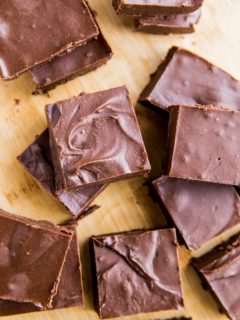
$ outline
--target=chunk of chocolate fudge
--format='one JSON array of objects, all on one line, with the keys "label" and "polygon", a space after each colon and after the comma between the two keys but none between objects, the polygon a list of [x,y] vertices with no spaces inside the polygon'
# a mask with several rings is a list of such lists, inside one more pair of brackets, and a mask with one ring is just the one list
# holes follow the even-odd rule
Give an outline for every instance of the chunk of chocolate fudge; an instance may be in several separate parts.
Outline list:
[{"label": "chunk of chocolate fudge", "polygon": [[74,190],[72,191],[61,190],[58,192],[56,192],[55,187],[55,179],[54,170],[52,162],[51,153],[49,143],[49,132],[47,128],[40,136],[38,136],[35,141],[17,158],[20,162],[37,181],[44,188],[53,196],[63,204],[68,210],[74,218],[80,218],[85,216],[85,210],[95,198],[99,193],[105,189],[107,185],[92,186]]},{"label": "chunk of chocolate fudge", "polygon": [[153,185],[160,202],[163,205],[167,215],[167,219],[174,224],[179,231],[188,249],[193,250],[199,249],[201,246],[223,232],[240,223],[240,199],[234,187],[225,185],[179,179],[162,176],[154,181]]},{"label": "chunk of chocolate fudge", "polygon": [[54,167],[55,169],[57,190],[65,189],[70,190],[82,186],[97,185],[121,179],[147,174],[150,170],[150,165],[135,113],[126,87],[120,87],[90,94],[84,93],[69,100],[62,101],[52,104],[46,106],[46,112],[50,136],[50,143]]},{"label": "chunk of chocolate fudge", "polygon": [[112,53],[111,49],[101,33],[98,37],[99,38],[91,40],[84,45],[79,46],[70,52],[56,58],[49,62],[40,65],[36,67],[31,71],[34,83],[36,84],[36,89],[35,93],[40,93],[45,92],[54,88],[60,83],[64,83],[78,76],[83,75],[99,67],[104,64],[112,57]]},{"label": "chunk of chocolate fudge", "polygon": [[223,106],[235,110],[240,110],[240,82],[224,71],[206,60],[191,52],[185,49],[174,47],[169,51],[167,56],[153,75],[150,81],[141,94],[139,100],[141,103],[168,111],[169,106],[174,105],[185,105],[194,106],[197,104],[206,105]]},{"label": "chunk of chocolate fudge", "polygon": [[95,262],[95,276],[97,292],[97,307],[100,318],[121,317],[127,315],[171,309],[183,309],[183,299],[179,271],[177,244],[175,229],[161,229],[163,230],[141,231],[137,231],[125,233],[99,236],[92,237],[92,248],[93,258]]},{"label": "chunk of chocolate fudge", "polygon": [[51,308],[53,303],[53,299],[58,289],[62,271],[73,234],[71,229],[54,225],[46,222],[36,221],[8,213],[0,210],[0,254],[1,258],[0,269],[1,278],[0,279],[0,299],[7,300],[14,302],[23,302],[30,303],[39,308],[44,309]]},{"label": "chunk of chocolate fudge", "polygon": [[187,106],[174,106],[170,108],[169,132],[168,137],[168,148],[166,166],[166,174],[172,177],[231,185],[240,186],[240,143],[238,129],[240,126],[240,112],[227,110],[222,108],[218,108],[202,106],[198,106],[194,108]]},{"label": "chunk of chocolate fudge", "polygon": [[98,36],[98,28],[84,0],[33,0],[29,1],[25,0],[0,0],[0,75],[5,79],[11,79],[17,77],[24,72],[43,62],[48,61],[61,54]]},{"label": "chunk of chocolate fudge", "polygon": [[113,0],[113,6],[117,14],[121,15],[140,16],[155,16],[161,14],[170,14],[189,13],[194,11],[200,8],[203,4],[203,0]]},{"label": "chunk of chocolate fudge", "polygon": [[235,320],[240,320],[240,246],[240,235],[238,234],[230,239],[226,242],[220,245],[202,257],[193,259],[192,263],[199,274],[204,284],[211,292],[217,300],[220,306],[221,310],[225,312],[230,319]]},{"label": "chunk of chocolate fudge", "polygon": [[194,26],[198,23],[201,15],[201,9],[199,9],[194,12],[186,14],[159,15],[158,16],[148,17],[142,16],[136,19],[135,22],[136,29],[139,31],[144,32],[156,34],[181,34],[192,33],[196,30]]}]

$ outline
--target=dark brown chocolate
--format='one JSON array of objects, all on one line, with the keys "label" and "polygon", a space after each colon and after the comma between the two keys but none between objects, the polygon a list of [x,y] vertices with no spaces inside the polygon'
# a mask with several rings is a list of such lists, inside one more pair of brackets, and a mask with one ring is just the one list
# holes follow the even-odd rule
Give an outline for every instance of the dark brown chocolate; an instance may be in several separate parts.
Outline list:
[{"label": "dark brown chocolate", "polygon": [[220,306],[221,310],[225,312],[230,319],[235,320],[239,320],[240,314],[240,295],[239,291],[240,275],[240,235],[238,234],[205,255],[197,259],[193,259],[193,264],[200,276],[203,282],[217,300]]},{"label": "dark brown chocolate", "polygon": [[172,105],[186,105],[193,106],[196,104],[222,106],[235,110],[240,110],[240,82],[221,69],[193,53],[181,48],[173,47],[169,52],[166,58],[152,77],[149,83],[143,91],[139,99],[141,103],[166,110]]},{"label": "dark brown chocolate", "polygon": [[224,185],[170,178],[166,176],[162,176],[153,182],[154,187],[159,199],[164,206],[170,218],[169,220],[173,222],[176,227],[179,231],[188,249],[193,250],[199,249],[201,246],[221,233],[240,223],[240,199],[234,187]]},{"label": "dark brown chocolate", "polygon": [[69,80],[73,79],[78,76],[83,75],[99,67],[104,64],[112,57],[112,53],[111,49],[101,33],[97,39],[93,39],[86,44],[78,47],[73,50],[72,51],[54,59],[51,61],[36,67],[32,70],[32,74],[33,80],[36,85],[36,89],[35,93],[40,93],[45,92],[56,87],[58,84],[67,82]]},{"label": "dark brown chocolate", "polygon": [[148,158],[139,128],[134,110],[126,86],[90,94],[83,93],[77,97],[45,106],[50,136],[50,142],[52,155],[56,176],[56,182],[57,190],[65,189],[70,190],[82,186],[95,185],[130,177],[147,174],[150,170],[150,166]]},{"label": "dark brown chocolate", "polygon": [[195,26],[199,21],[201,14],[201,9],[199,9],[194,12],[186,14],[159,15],[152,17],[145,17],[143,16],[136,19],[135,24],[137,30],[143,32],[151,33],[156,34],[166,34],[164,35],[173,34],[180,34],[193,33],[195,30]]},{"label": "dark brown chocolate", "polygon": [[45,130],[18,158],[20,162],[40,184],[44,188],[53,196],[63,204],[67,208],[74,218],[80,218],[86,215],[85,210],[95,198],[99,193],[105,189],[107,185],[93,186],[82,188],[78,190],[69,191],[63,190],[56,193],[55,190],[55,179],[54,170],[52,162],[51,153],[49,143],[49,131]]},{"label": "dark brown chocolate", "polygon": [[170,14],[189,13],[195,11],[201,7],[203,3],[203,0],[113,0],[113,6],[116,11],[118,15],[141,16],[154,16],[162,14]]},{"label": "dark brown chocolate", "polygon": [[240,127],[240,112],[217,108],[202,106],[198,106],[194,108],[186,106],[175,106],[170,108],[170,114],[166,174],[172,177],[210,182],[237,186],[240,185],[240,144],[238,128]]},{"label": "dark brown chocolate", "polygon": [[45,309],[52,307],[53,299],[58,289],[62,270],[72,237],[73,233],[69,228],[61,227],[44,222],[36,221],[7,213],[1,210],[0,213],[0,252],[1,259],[0,268],[0,299],[16,302],[22,302],[31,303],[38,308]]},{"label": "dark brown chocolate", "polygon": [[183,300],[180,280],[178,260],[177,243],[175,229],[164,229],[166,230],[140,231],[92,237],[92,246],[95,264],[95,279],[97,283],[98,311],[100,318],[121,317],[126,315],[170,309],[183,309]]},{"label": "dark brown chocolate", "polygon": [[[70,245],[63,268],[58,288],[57,293],[53,299],[53,309],[70,307],[73,306],[83,306],[83,299],[82,276],[79,249],[77,239],[76,232],[75,232]],[[41,311],[41,309],[34,305],[30,303],[24,303],[9,301],[0,300],[0,316],[13,315],[24,313],[28,313],[37,311]],[[74,227],[67,227],[74,231]],[[44,282],[44,276],[43,279]]]},{"label": "dark brown chocolate", "polygon": [[33,0],[29,1],[23,0],[0,0],[0,73],[3,79],[11,79],[17,77],[24,72],[43,62],[48,61],[57,56],[77,46],[85,43],[98,35],[98,28],[84,0]]}]

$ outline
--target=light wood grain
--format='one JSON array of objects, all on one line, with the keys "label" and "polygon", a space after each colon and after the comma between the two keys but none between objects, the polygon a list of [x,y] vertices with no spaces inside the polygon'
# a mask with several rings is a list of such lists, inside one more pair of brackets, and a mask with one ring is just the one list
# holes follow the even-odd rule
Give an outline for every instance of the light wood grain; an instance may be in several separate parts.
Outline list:
[{"label": "light wood grain", "polygon": [[[236,77],[240,78],[240,0],[205,0],[202,17],[195,34],[183,36],[159,36],[137,33],[133,27],[132,19],[117,17],[111,5],[111,0],[89,0],[90,4],[98,13],[98,20],[102,29],[114,51],[114,57],[107,65],[87,75],[60,86],[50,93],[50,97],[46,96],[32,96],[30,93],[33,88],[30,76],[26,74],[19,79],[9,82],[0,81],[0,208],[36,219],[47,219],[56,223],[63,221],[68,217],[66,211],[45,192],[38,187],[34,181],[17,162],[16,158],[34,138],[39,133],[46,127],[46,121],[44,113],[44,104],[71,97],[78,94],[82,91],[92,92],[124,84],[128,86],[135,105],[139,94],[149,78],[149,74],[154,71],[172,45],[179,45],[192,50],[227,70]],[[150,198],[143,179],[139,178],[112,184],[94,201],[102,207],[96,212],[79,222],[78,232],[82,253],[86,308],[82,309],[76,308],[11,317],[7,319],[48,320],[92,320],[99,319],[93,307],[92,287],[90,272],[90,261],[88,251],[88,240],[91,235],[141,228],[155,227],[163,225],[164,221],[160,209]],[[193,316],[194,320],[222,320],[227,318],[219,313],[216,304],[210,294],[203,290],[199,280],[192,268],[188,266],[190,255],[184,247],[180,248],[181,266],[186,306],[186,314]],[[136,110],[153,167],[152,176],[157,176],[160,166],[166,134],[166,122],[152,111],[137,104]],[[124,319],[145,319],[166,318],[178,314],[174,312],[159,313],[133,316]],[[20,104],[16,105],[14,99],[20,99]]]}]

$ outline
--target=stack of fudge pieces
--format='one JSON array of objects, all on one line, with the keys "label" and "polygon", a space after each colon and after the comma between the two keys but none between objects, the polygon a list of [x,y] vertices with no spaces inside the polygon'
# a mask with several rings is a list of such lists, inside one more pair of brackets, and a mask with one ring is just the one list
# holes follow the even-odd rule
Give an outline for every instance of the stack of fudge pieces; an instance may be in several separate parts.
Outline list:
[{"label": "stack of fudge pieces", "polygon": [[[240,221],[240,201],[237,188],[240,184],[240,141],[238,135],[240,123],[240,82],[224,71],[200,57],[185,49],[174,47],[169,52],[165,60],[161,64],[140,96],[139,101],[147,107],[151,107],[168,115],[168,137],[165,159],[163,165],[162,176],[152,182],[158,199],[170,224],[176,227],[182,239],[190,251],[197,250],[214,238],[226,231],[238,226]],[[231,319],[236,320],[240,319],[240,297],[238,293],[240,286],[240,233],[202,257],[193,259],[193,265],[199,273],[204,282],[217,299],[221,308]]]},{"label": "stack of fudge pieces", "polygon": [[113,6],[117,14],[120,15],[134,17],[136,30],[143,32],[158,34],[185,34],[195,32],[195,26],[199,21],[201,14],[201,7],[203,4],[203,0],[194,0],[186,1],[182,0],[170,1],[154,0],[150,1],[140,0],[113,0]]},{"label": "stack of fudge pieces", "polygon": [[0,2],[0,19],[1,23],[0,44],[0,76],[5,80],[10,80],[18,77],[25,72],[30,71],[36,87],[35,93],[41,93],[53,88],[58,84],[65,82],[79,75],[82,75],[98,67],[107,62],[112,57],[112,51],[101,32],[95,18],[95,14],[89,7],[85,0],[54,0],[50,1],[44,0],[33,0],[26,3],[23,1],[4,0]]},{"label": "stack of fudge pieces", "polygon": [[60,308],[76,306],[83,307],[83,301],[82,276],[79,249],[76,232],[76,224],[60,226],[44,221],[36,221],[26,218],[8,213],[0,210],[0,232],[1,236],[0,251],[1,260],[0,267],[0,316],[12,315],[22,313],[56,309]]}]

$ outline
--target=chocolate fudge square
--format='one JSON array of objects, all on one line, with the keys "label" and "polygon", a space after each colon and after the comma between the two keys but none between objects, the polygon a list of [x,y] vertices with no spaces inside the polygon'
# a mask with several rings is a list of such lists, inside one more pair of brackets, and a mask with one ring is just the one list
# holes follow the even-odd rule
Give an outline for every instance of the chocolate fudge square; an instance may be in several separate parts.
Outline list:
[{"label": "chocolate fudge square", "polygon": [[23,302],[30,303],[42,309],[52,308],[53,299],[58,288],[64,264],[73,234],[73,231],[68,228],[56,226],[51,223],[36,221],[7,213],[1,210],[0,213],[0,254],[1,258],[0,271],[0,299],[15,302]]},{"label": "chocolate fudge square", "polygon": [[163,230],[141,231],[135,231],[126,233],[92,237],[91,243],[93,258],[95,262],[95,268],[94,275],[96,283],[97,293],[97,307],[100,318],[121,317],[126,315],[165,310],[172,309],[183,309],[183,300],[179,270],[177,244],[175,229],[161,229]]},{"label": "chocolate fudge square", "polygon": [[223,232],[240,223],[240,199],[234,187],[225,185],[179,179],[162,176],[154,181],[153,185],[161,205],[162,203],[167,214],[167,218],[179,231],[188,249],[193,250],[197,250],[204,244]]},{"label": "chocolate fudge square", "polygon": [[240,144],[238,128],[240,127],[240,112],[227,110],[222,108],[218,108],[202,106],[197,106],[194,108],[187,106],[174,106],[170,108],[169,132],[168,137],[168,148],[166,164],[166,171],[168,176],[179,178],[231,185],[240,186]]},{"label": "chocolate fudge square", "polygon": [[121,179],[147,174],[150,170],[150,165],[138,124],[134,109],[131,102],[127,88],[125,86],[90,94],[84,93],[69,100],[62,101],[52,104],[46,106],[46,112],[50,136],[50,143],[53,161],[56,177],[56,190],[64,189],[69,190],[83,186],[96,185]]},{"label": "chocolate fudge square", "polygon": [[180,34],[193,33],[195,30],[195,26],[199,21],[201,14],[201,9],[199,9],[194,12],[186,14],[179,14],[163,15],[151,16],[147,17],[143,16],[140,17],[135,20],[135,25],[137,30],[143,32],[155,34],[165,34],[163,35],[172,34]]},{"label": "chocolate fudge square", "polygon": [[[76,231],[75,226],[65,226],[74,232],[66,258],[64,263],[60,280],[57,292],[53,299],[53,309],[64,308],[75,306],[83,306],[83,299],[82,276],[79,247],[77,239]],[[38,311],[42,309],[30,303],[25,303],[2,300],[0,300],[0,314],[1,316],[21,314],[22,313],[28,313]],[[36,288],[37,293],[38,288]]]},{"label": "chocolate fudge square", "polygon": [[194,11],[200,8],[203,3],[203,0],[146,0],[113,0],[113,6],[116,11],[118,15],[142,16],[156,16],[160,14],[170,14],[189,13]]},{"label": "chocolate fudge square", "polygon": [[152,76],[150,81],[143,91],[139,99],[141,103],[168,111],[169,106],[174,105],[185,105],[194,106],[197,104],[206,105],[223,106],[235,110],[240,110],[240,82],[224,71],[206,60],[191,52],[183,48],[173,47],[169,52],[167,56],[163,62]]},{"label": "chocolate fudge square", "polygon": [[204,284],[210,291],[219,303],[221,310],[225,312],[230,319],[235,320],[240,320],[240,246],[240,235],[238,234],[230,239],[226,242],[220,245],[205,255],[197,259],[193,259],[192,263],[199,274]]},{"label": "chocolate fudge square", "polygon": [[85,43],[98,35],[98,28],[84,0],[33,0],[29,1],[25,0],[0,0],[0,27],[1,31],[0,36],[0,73],[4,79],[11,79],[17,77],[24,72],[43,62],[48,61],[61,54],[77,46]]},{"label": "chocolate fudge square", "polygon": [[36,84],[36,89],[35,93],[41,93],[45,92],[54,88],[59,84],[64,83],[78,76],[83,75],[99,67],[104,64],[112,57],[112,53],[111,49],[102,34],[100,33],[97,39],[91,40],[84,45],[79,46],[70,52],[56,58],[49,62],[40,65],[36,67],[31,71],[34,83]]},{"label": "chocolate fudge square", "polygon": [[37,137],[35,141],[18,157],[18,160],[46,191],[63,204],[65,207],[74,218],[80,218],[84,217],[86,212],[85,210],[95,198],[98,194],[106,188],[106,184],[102,185],[86,187],[80,189],[76,189],[72,191],[61,190],[56,193],[55,186],[55,177],[50,148],[49,141],[49,132],[47,128],[41,135]]}]

